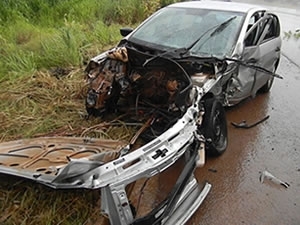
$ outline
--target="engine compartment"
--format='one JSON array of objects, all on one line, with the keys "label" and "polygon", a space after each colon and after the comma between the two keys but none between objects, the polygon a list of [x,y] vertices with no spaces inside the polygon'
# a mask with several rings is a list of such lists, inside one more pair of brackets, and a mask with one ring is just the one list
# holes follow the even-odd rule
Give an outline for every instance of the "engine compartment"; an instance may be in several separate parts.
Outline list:
[{"label": "engine compartment", "polygon": [[178,62],[170,58],[153,55],[133,49],[123,47],[119,47],[107,52],[92,59],[85,70],[88,87],[86,102],[86,108],[88,115],[97,116],[101,116],[106,113],[117,112],[128,112],[133,111],[137,114],[146,114],[154,111],[158,111],[173,118],[179,118],[193,102],[194,96],[191,95],[192,86],[195,85],[202,87],[208,79],[216,79],[216,66],[212,63],[197,63],[189,61]]}]

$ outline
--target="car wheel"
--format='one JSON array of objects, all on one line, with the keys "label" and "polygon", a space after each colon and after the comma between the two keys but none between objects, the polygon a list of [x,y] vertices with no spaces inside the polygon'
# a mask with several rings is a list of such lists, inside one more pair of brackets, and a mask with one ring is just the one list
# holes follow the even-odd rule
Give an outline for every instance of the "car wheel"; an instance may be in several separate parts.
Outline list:
[{"label": "car wheel", "polygon": [[227,147],[228,140],[227,133],[227,124],[225,112],[224,108],[220,102],[214,99],[207,99],[204,103],[205,112],[203,120],[203,124],[202,128],[204,136],[207,140],[206,145],[206,151],[208,155],[214,156],[218,156],[225,152],[225,151]]},{"label": "car wheel", "polygon": [[271,76],[268,80],[264,85],[265,86],[263,86],[258,90],[262,93],[266,93],[269,92],[273,84],[274,78],[274,76]]},{"label": "car wheel", "polygon": [[[259,92],[264,93],[268,93],[270,90],[273,84],[274,80],[274,76],[270,75],[269,79],[268,80],[259,90]],[[273,71],[275,73],[278,66],[279,61],[276,62],[278,63],[276,63],[274,68]]]}]

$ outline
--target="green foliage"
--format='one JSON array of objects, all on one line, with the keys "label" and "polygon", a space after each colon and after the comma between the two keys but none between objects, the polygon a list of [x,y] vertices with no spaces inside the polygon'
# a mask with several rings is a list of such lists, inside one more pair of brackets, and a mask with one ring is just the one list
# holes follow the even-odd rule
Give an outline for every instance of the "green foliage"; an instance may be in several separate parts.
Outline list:
[{"label": "green foliage", "polygon": [[299,29],[294,32],[290,31],[286,32],[284,32],[284,39],[287,39],[288,40],[293,37],[293,38],[297,40],[300,39],[300,31]]},{"label": "green foliage", "polygon": [[160,0],[160,3],[161,7],[164,7],[168,5],[176,2],[180,2],[180,0]]},{"label": "green foliage", "polygon": [[41,40],[40,53],[37,59],[37,65],[38,69],[44,67],[48,68],[58,66],[63,66],[80,65],[82,60],[81,61],[81,56],[80,52],[81,48],[84,48],[84,38],[83,33],[78,33],[71,27],[64,27],[59,30],[51,35],[49,38]]},{"label": "green foliage", "polygon": [[176,1],[174,0],[131,0],[127,1],[123,0],[66,0],[62,1],[58,0],[1,0],[0,5],[0,80],[9,79],[19,76],[29,75],[34,71],[44,68],[48,69],[57,66],[66,67],[75,65],[80,66],[87,61],[89,57],[98,53],[107,46],[115,45],[121,37],[118,30],[122,26],[131,26],[140,22],[162,6]]}]

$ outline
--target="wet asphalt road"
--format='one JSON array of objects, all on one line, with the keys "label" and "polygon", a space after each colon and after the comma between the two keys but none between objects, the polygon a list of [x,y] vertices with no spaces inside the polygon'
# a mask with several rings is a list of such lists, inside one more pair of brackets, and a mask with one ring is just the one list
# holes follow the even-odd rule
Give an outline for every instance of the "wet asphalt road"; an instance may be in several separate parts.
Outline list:
[{"label": "wet asphalt road", "polygon": [[[229,145],[227,151],[220,157],[207,159],[206,165],[202,168],[196,170],[196,176],[199,181],[208,180],[213,186],[207,198],[187,224],[192,225],[224,225],[228,224],[233,225],[239,224],[256,225],[300,225],[300,219],[300,115],[300,41],[291,40],[283,40],[281,61],[277,73],[283,76],[284,80],[276,79],[270,93],[258,95],[253,99],[248,99],[237,106],[227,109],[227,116],[229,132]],[[300,26],[300,14],[294,13],[280,9],[278,13],[281,19],[283,31],[293,30]],[[282,180],[289,183],[291,187],[287,188],[269,181],[260,184],[260,171],[268,171]],[[240,122],[244,119],[250,124],[263,118],[268,115],[270,116],[268,120],[251,129],[236,129],[229,122]]]}]

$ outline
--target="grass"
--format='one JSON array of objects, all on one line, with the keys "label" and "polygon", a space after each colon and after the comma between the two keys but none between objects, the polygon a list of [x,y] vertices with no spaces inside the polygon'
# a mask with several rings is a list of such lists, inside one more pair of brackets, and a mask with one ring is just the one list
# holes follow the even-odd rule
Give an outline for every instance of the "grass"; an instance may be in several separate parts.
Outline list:
[{"label": "grass", "polygon": [[49,132],[66,124],[74,125],[72,124],[80,119],[79,115],[84,112],[83,103],[83,90],[84,84],[80,78],[83,72],[79,69],[73,70],[66,77],[59,79],[57,78],[49,72],[36,72],[31,76],[18,77],[12,81],[10,80],[1,83],[10,89],[1,89],[0,94],[1,119],[2,125],[1,130],[2,140],[9,140],[24,137],[30,137],[34,134],[42,132]]},{"label": "grass", "polygon": [[[91,46],[98,51],[102,50],[104,46],[108,46],[116,44],[121,37],[118,30],[122,24],[127,25],[136,23],[145,17],[144,6],[136,0],[127,1],[89,0],[80,1],[76,0],[56,1],[58,0],[15,0],[5,0],[0,2],[0,81],[8,77],[24,76],[24,73],[29,74],[43,68],[50,68],[56,66],[66,67],[71,66],[82,66],[89,56]],[[92,53],[96,53],[95,49]]]},{"label": "grass", "polygon": [[[84,119],[85,112],[84,103],[85,95],[84,68],[89,59],[116,44],[120,39],[119,28],[126,26],[133,27],[157,9],[175,1],[171,0],[152,0],[148,1],[132,0],[63,0],[1,0],[0,6],[0,142],[39,136],[51,136],[55,135],[68,136],[78,136],[82,134],[95,137],[124,140],[128,140],[134,135],[135,129],[126,126],[110,127],[102,127],[100,118],[92,118],[88,120]],[[0,224],[9,225],[18,224],[105,224],[105,219],[101,216],[100,207],[100,190],[54,190],[30,181],[6,175],[0,175]]]},{"label": "grass", "polygon": [[1,176],[0,208],[1,212],[0,221],[1,224],[24,224],[28,225],[41,224],[93,224],[99,219],[100,211],[100,207],[99,203],[100,195],[99,190],[75,190],[71,191],[61,190],[54,190],[29,181],[21,180],[18,178]]}]

